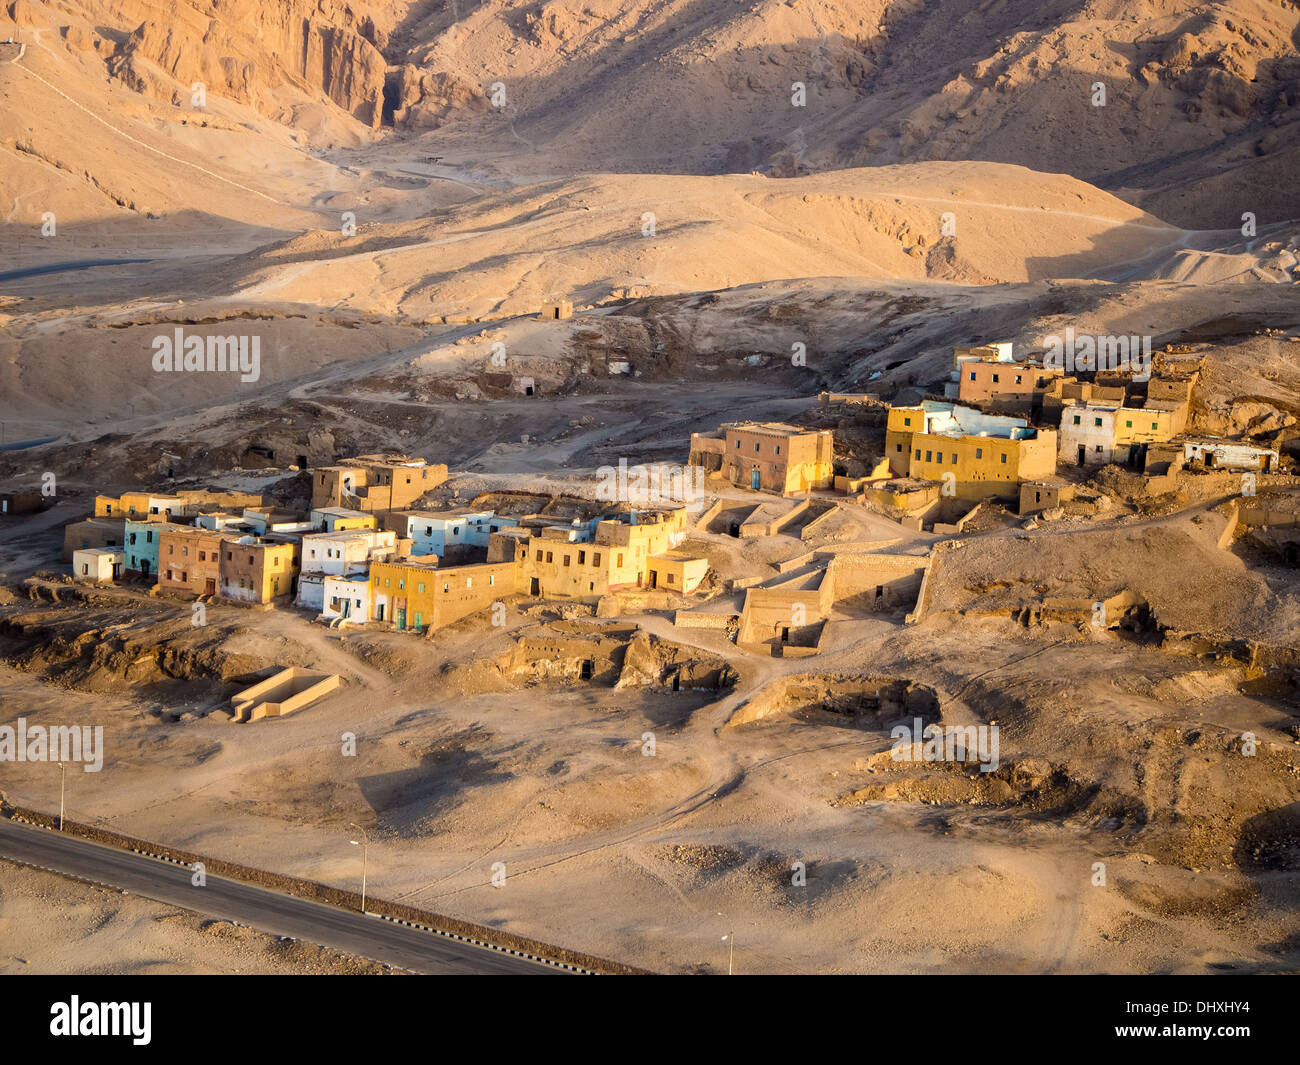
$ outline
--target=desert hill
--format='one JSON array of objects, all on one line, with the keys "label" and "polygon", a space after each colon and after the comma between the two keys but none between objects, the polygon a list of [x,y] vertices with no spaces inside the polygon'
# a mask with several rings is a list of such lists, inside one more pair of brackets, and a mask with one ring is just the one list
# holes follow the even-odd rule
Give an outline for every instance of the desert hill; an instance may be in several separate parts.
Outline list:
[{"label": "desert hill", "polygon": [[[39,58],[56,84],[85,77],[93,99],[126,97],[165,108],[173,121],[203,122],[190,100],[195,82],[206,85],[209,113],[242,109],[233,126],[274,147],[254,187],[277,184],[275,152],[295,143],[340,149],[394,134],[428,157],[495,162],[523,182],[576,170],[730,173],[760,169],[778,176],[908,162],[978,159],[1073,175],[1183,227],[1236,228],[1247,210],[1263,225],[1300,216],[1300,194],[1291,180],[1300,151],[1295,103],[1300,100],[1300,10],[1292,3],[1199,4],[1174,0],[1080,0],[915,3],[911,0],[750,0],[699,5],[677,0],[629,5],[603,0],[580,5],[492,0],[471,7],[448,0],[309,2],[97,0],[51,4],[12,0],[0,8],[0,28],[30,42],[24,64]],[[84,159],[75,148],[91,122],[70,111],[59,125],[69,141],[63,152],[35,152],[122,202],[167,208],[146,186],[135,190],[119,162],[97,156],[92,135]],[[0,92],[13,93],[16,76],[0,65]],[[23,142],[11,116],[0,138]],[[292,139],[259,128],[259,120],[294,134]]]}]

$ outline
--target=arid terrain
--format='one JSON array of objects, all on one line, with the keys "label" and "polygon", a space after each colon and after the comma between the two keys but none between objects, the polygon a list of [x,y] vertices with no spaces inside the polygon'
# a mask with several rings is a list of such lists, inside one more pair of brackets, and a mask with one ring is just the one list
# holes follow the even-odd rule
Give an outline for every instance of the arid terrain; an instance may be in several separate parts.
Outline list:
[{"label": "arid terrain", "polygon": [[[1268,973],[1300,971],[1300,588],[1286,524],[1251,525],[1246,508],[1294,514],[1300,484],[1300,5],[869,0],[561,2],[0,0],[0,491],[47,492],[43,510],[0,516],[0,721],[104,726],[103,770],[65,775],[67,817],[88,825],[354,891],[360,880],[356,829],[366,831],[372,895],[660,972],[701,973],[736,971],[792,973]],[[240,491],[306,515],[315,471],[379,452],[421,457],[450,471],[419,508],[547,515],[595,501],[602,467],[687,461],[693,436],[739,421],[832,432],[837,478],[870,479],[886,455],[886,412],[944,395],[958,347],[1004,341],[1035,358],[1064,332],[1148,337],[1155,350],[1198,362],[1185,433],[1274,450],[1279,463],[1244,492],[1235,473],[1193,468],[1169,483],[1120,464],[1057,471],[1079,495],[1033,518],[1006,497],[913,521],[855,490],[817,490],[802,521],[749,536],[726,518],[780,497],[713,479],[687,506],[680,553],[707,561],[708,576],[690,596],[506,597],[503,620],[481,611],[418,635],[387,623],[338,626],[283,601],[265,609],[208,596],[201,626],[189,600],[136,581],[73,581],[63,531],[123,492]],[[386,966],[0,860],[0,972],[375,972]],[[812,655],[758,652],[739,635],[750,589],[809,594],[859,554],[914,561],[925,583],[887,610],[854,594],[828,600]],[[914,716],[946,725],[997,726],[998,766],[891,759],[891,727]],[[231,696],[286,665],[339,674],[340,688],[292,716],[233,724]],[[261,342],[258,374],[157,371],[155,339],[252,334]],[[61,773],[50,763],[0,761],[0,800],[57,813]],[[1120,596],[1125,618],[1098,627],[1080,607]]]}]

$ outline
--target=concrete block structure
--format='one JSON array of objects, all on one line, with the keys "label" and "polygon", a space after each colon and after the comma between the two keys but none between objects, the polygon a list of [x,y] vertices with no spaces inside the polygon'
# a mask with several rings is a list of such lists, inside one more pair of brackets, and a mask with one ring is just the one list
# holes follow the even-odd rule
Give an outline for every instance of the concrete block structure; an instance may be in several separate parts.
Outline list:
[{"label": "concrete block structure", "polygon": [[304,708],[338,688],[342,683],[341,676],[289,666],[268,678],[232,696],[233,722],[245,723],[269,717],[283,716]]},{"label": "concrete block structure", "polygon": [[808,430],[782,423],[747,422],[724,425],[717,432],[692,434],[688,464],[719,475],[735,486],[786,495],[834,487],[833,436],[830,430]]}]

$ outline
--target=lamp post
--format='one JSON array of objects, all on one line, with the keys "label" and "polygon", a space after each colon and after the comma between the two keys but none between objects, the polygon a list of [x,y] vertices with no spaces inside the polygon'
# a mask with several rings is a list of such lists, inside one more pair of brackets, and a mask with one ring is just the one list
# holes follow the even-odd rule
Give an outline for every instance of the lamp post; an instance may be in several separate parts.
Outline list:
[{"label": "lamp post", "polygon": [[[729,930],[728,934],[721,937],[723,941],[727,941],[729,945],[728,976],[734,975],[734,930]],[[717,911],[716,915],[724,918],[728,915]]]},{"label": "lamp post", "polygon": [[361,912],[365,914],[366,884],[368,850],[368,837],[363,828],[353,823],[350,826],[358,829],[363,838],[361,843],[355,840],[349,840],[351,845],[359,845],[363,847],[363,869],[361,899]]},{"label": "lamp post", "polygon": [[61,771],[60,802],[59,825],[59,831],[62,832],[64,823],[64,801],[65,789],[66,767],[61,761],[58,765]]}]

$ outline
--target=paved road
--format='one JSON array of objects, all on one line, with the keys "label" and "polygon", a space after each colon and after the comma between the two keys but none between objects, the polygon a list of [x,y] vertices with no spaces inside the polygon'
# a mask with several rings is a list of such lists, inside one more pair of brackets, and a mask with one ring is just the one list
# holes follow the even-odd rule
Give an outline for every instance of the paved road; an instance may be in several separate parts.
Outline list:
[{"label": "paved road", "polygon": [[479,974],[540,974],[564,972],[536,962],[385,921],[208,874],[205,888],[191,886],[191,869],[0,818],[0,855],[27,864],[71,875],[218,918],[231,920],[274,934],[289,936],[420,973],[452,975]]},{"label": "paved road", "polygon": [[132,259],[110,259],[71,261],[54,263],[0,273],[0,283],[31,277],[70,271],[88,269],[99,267],[143,263],[154,261],[146,258],[136,258]]}]

